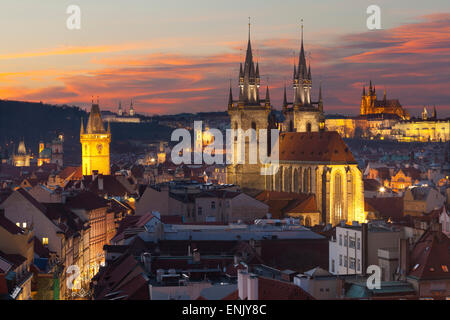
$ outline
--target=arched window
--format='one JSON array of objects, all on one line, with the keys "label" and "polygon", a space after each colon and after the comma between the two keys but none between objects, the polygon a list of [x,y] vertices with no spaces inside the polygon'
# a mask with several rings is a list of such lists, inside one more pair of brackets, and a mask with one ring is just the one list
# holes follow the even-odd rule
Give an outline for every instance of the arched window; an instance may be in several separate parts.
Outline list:
[{"label": "arched window", "polygon": [[295,192],[299,192],[299,176],[298,169],[296,168],[294,169],[293,178],[293,190],[291,191]]},{"label": "arched window", "polygon": [[305,168],[303,176],[303,192],[306,193],[311,193],[311,168]]},{"label": "arched window", "polygon": [[308,122],[306,126],[306,130],[307,132],[311,132],[312,128],[311,130],[311,123]]},{"label": "arched window", "polygon": [[291,168],[285,168],[283,171],[283,179],[284,183],[283,190],[285,192],[290,192],[290,178]]},{"label": "arched window", "polygon": [[282,172],[283,168],[281,167],[280,167],[275,176],[275,183],[274,190],[277,191],[281,191]]},{"label": "arched window", "polygon": [[311,220],[310,216],[307,216],[305,219],[305,223],[303,224],[307,227],[310,227],[311,225]]},{"label": "arched window", "polygon": [[343,195],[342,178],[341,173],[337,172],[335,176],[334,181],[334,223],[336,224],[340,222],[342,220],[346,220],[345,213],[344,215],[343,208]]},{"label": "arched window", "polygon": [[256,124],[257,123],[253,121],[251,124],[251,128],[254,130],[256,130],[257,129]]}]

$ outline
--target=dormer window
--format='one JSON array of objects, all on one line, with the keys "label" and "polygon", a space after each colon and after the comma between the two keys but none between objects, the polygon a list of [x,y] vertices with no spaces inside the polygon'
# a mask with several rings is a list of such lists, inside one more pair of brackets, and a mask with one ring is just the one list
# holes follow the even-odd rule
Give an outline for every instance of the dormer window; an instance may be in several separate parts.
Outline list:
[{"label": "dormer window", "polygon": [[442,265],[441,267],[444,272],[450,272],[448,270],[448,266],[446,265]]},{"label": "dormer window", "polygon": [[49,245],[48,244],[48,238],[42,238],[42,244],[45,246]]}]

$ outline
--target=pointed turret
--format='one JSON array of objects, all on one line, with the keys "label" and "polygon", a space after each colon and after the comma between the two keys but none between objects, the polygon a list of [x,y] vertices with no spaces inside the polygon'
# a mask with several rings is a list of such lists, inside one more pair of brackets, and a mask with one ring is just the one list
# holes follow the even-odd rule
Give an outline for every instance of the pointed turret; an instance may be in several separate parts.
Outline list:
[{"label": "pointed turret", "polygon": [[83,118],[81,118],[81,125],[80,134],[84,134],[84,127]]},{"label": "pointed turret", "polygon": [[270,107],[270,99],[269,88],[267,85],[266,89],[266,93],[265,104],[266,107]]},{"label": "pointed turret", "polygon": [[288,105],[287,98],[286,87],[286,83],[284,86],[284,90],[283,105],[283,109],[286,109]]},{"label": "pointed turret", "polygon": [[435,105],[434,104],[432,116],[434,120],[437,120],[437,113]]},{"label": "pointed turret", "polygon": [[260,73],[259,68],[259,64],[257,63],[255,68],[255,64],[253,60],[253,56],[250,35],[250,20],[249,22],[249,26],[248,41],[246,55],[244,65],[240,67],[240,74],[239,83],[240,87],[239,98],[239,104],[242,108],[245,105],[259,105],[260,101],[259,95]]},{"label": "pointed turret", "polygon": [[308,79],[311,80],[311,66],[309,62],[308,73]]},{"label": "pointed turret", "polygon": [[98,104],[92,104],[91,110],[88,121],[86,129],[86,133],[91,134],[101,133],[105,133],[105,129],[103,123],[100,111],[99,106]]},{"label": "pointed turret", "polygon": [[231,108],[233,107],[233,98],[232,93],[231,82],[230,85],[229,94],[228,107]]},{"label": "pointed turret", "polygon": [[323,113],[323,107],[322,90],[322,83],[320,83],[319,90],[318,104],[318,108],[321,113]]},{"label": "pointed turret", "polygon": [[110,122],[108,119],[107,133],[110,134],[111,133]]},{"label": "pointed turret", "polygon": [[366,96],[365,86],[363,86],[362,95],[363,97]]}]

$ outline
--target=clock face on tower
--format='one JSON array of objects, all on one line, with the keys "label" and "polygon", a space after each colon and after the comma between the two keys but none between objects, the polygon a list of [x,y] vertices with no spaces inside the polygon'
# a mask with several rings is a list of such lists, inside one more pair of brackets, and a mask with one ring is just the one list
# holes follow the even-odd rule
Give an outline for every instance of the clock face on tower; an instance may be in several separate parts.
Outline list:
[{"label": "clock face on tower", "polygon": [[101,144],[97,144],[97,150],[99,154],[101,154],[103,147],[103,145]]}]

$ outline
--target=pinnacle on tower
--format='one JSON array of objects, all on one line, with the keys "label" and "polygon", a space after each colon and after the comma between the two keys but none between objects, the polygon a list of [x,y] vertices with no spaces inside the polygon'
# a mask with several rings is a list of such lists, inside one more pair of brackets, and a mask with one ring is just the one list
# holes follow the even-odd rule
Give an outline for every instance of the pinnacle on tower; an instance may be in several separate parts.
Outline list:
[{"label": "pinnacle on tower", "polygon": [[84,129],[83,118],[81,118],[81,125],[80,134],[84,134]]},{"label": "pinnacle on tower", "polygon": [[270,99],[269,88],[267,85],[266,90],[266,95],[265,102],[265,106],[270,106]]},{"label": "pinnacle on tower", "polygon": [[228,106],[231,108],[233,105],[233,100],[232,91],[231,84],[230,82],[229,97]]},{"label": "pinnacle on tower", "polygon": [[362,96],[364,97],[366,95],[365,86],[363,86]]},{"label": "pinnacle on tower", "polygon": [[286,83],[284,86],[284,90],[283,105],[283,109],[286,109],[288,105],[287,101],[286,88]]}]

